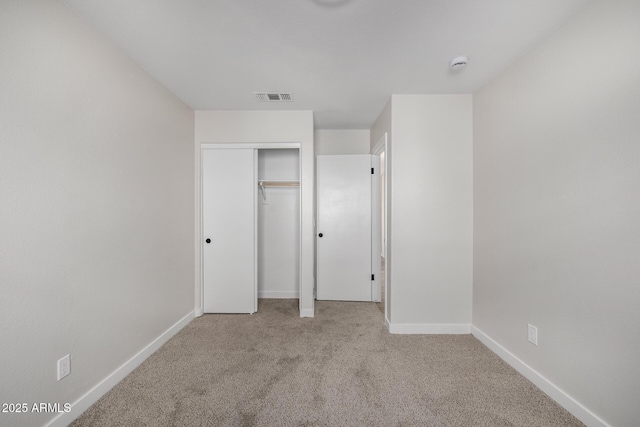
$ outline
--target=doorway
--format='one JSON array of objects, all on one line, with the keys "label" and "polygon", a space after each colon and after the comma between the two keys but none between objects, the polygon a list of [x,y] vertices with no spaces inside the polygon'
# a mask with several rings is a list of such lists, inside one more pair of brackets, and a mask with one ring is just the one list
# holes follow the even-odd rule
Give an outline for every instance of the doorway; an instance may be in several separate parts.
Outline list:
[{"label": "doorway", "polygon": [[389,318],[389,297],[390,293],[388,257],[388,218],[389,212],[388,205],[389,194],[388,173],[389,171],[388,134],[385,132],[375,145],[371,151],[379,166],[379,179],[373,190],[372,216],[376,219],[372,232],[374,242],[374,248],[372,259],[376,273],[379,278],[376,285],[379,293],[378,306],[382,312],[387,322]]}]

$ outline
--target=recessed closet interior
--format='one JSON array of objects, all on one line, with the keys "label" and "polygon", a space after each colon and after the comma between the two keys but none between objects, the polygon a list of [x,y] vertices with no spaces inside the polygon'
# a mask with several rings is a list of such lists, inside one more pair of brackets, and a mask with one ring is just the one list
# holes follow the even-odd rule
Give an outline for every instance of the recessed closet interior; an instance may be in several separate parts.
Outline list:
[{"label": "recessed closet interior", "polygon": [[258,149],[258,161],[257,240],[258,244],[257,253],[258,263],[257,284],[258,298],[299,298],[300,242],[300,166],[298,149]]}]

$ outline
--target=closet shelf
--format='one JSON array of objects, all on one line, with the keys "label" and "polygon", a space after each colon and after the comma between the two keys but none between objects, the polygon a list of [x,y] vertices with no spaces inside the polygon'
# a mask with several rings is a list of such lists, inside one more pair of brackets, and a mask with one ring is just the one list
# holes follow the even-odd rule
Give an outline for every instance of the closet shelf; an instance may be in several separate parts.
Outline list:
[{"label": "closet shelf", "polygon": [[299,181],[259,181],[258,184],[259,187],[299,187],[300,183]]}]

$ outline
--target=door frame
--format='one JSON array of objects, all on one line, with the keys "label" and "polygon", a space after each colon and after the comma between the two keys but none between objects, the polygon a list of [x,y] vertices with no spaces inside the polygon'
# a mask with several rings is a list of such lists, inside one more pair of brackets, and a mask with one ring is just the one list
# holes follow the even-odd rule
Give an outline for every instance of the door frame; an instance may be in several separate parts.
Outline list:
[{"label": "door frame", "polygon": [[371,232],[371,270],[373,275],[371,295],[372,302],[381,302],[380,281],[381,231],[381,218],[380,209],[381,205],[380,164],[380,156],[372,153],[371,158],[371,166],[374,171],[371,176]]},{"label": "door frame", "polygon": [[[256,150],[254,154],[256,160],[254,165],[255,169],[254,174],[256,182],[254,188],[255,211],[254,218],[254,258],[255,268],[254,275],[255,311],[257,312],[258,289],[257,270],[258,257],[257,232],[257,223],[258,219],[257,212],[258,207],[257,202],[258,194],[257,181],[257,150],[261,149],[297,149],[299,158],[299,176],[302,181],[301,142],[266,142],[264,143],[202,143],[200,147],[200,153],[205,150],[220,149],[252,149]],[[202,315],[204,311],[204,252],[202,249],[204,244],[203,229],[203,198],[202,155],[200,155],[200,192],[199,197],[200,203],[198,244],[200,249],[199,269],[200,285],[200,292],[196,296],[196,316]],[[298,268],[299,285],[299,295],[302,295],[302,273],[301,269],[302,263],[302,194],[299,200],[299,253],[298,255],[300,260]]]},{"label": "door frame", "polygon": [[[385,320],[388,325],[389,313],[389,290],[390,286],[389,275],[389,266],[388,233],[390,217],[388,207],[390,206],[389,169],[389,155],[388,132],[384,133],[371,150],[371,154],[378,158],[377,164],[380,165],[380,156],[384,151],[384,183],[384,200],[380,201],[380,178],[378,173],[377,185],[372,185],[372,192],[377,193],[376,198],[377,204],[372,202],[372,215],[377,215],[376,225],[372,227],[372,237],[374,241],[372,245],[372,257],[375,277],[379,279],[380,273],[380,263],[382,234],[380,213],[381,203],[385,213],[384,241],[385,267],[384,275],[385,291],[384,304],[385,314],[384,312]],[[377,291],[378,296],[380,293],[380,283],[376,279]],[[377,253],[377,261],[375,257]]]}]

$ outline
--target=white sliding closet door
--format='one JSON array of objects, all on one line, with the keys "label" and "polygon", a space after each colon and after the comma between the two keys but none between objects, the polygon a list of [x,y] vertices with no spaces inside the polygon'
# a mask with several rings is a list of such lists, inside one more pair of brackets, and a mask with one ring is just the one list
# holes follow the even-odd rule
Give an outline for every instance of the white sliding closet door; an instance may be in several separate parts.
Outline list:
[{"label": "white sliding closet door", "polygon": [[207,149],[202,151],[202,184],[203,224],[202,249],[203,257],[204,313],[254,313],[257,308],[256,279],[256,250],[255,237],[256,216],[255,199],[257,188],[255,154],[255,149]]}]

